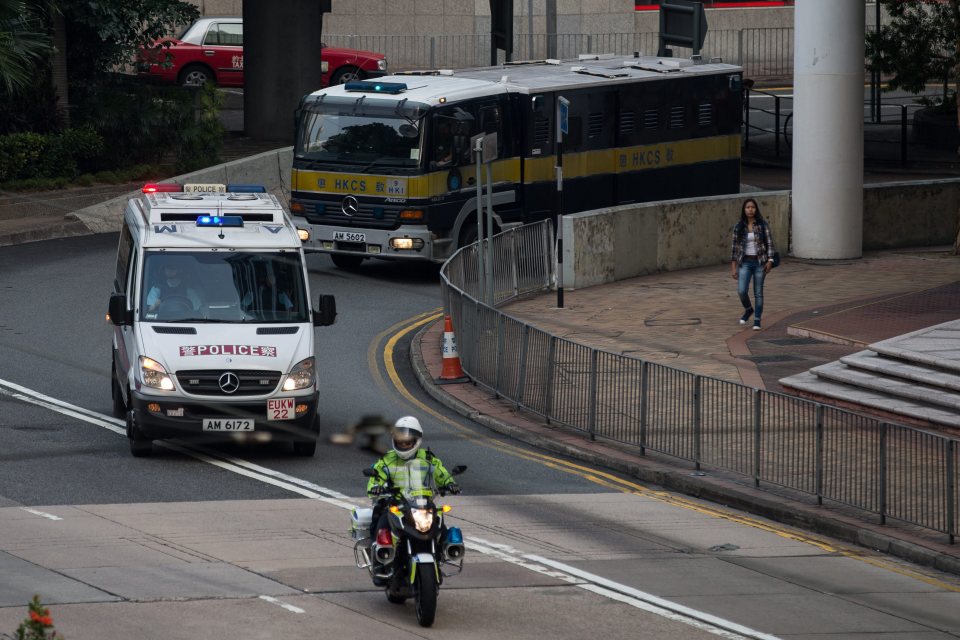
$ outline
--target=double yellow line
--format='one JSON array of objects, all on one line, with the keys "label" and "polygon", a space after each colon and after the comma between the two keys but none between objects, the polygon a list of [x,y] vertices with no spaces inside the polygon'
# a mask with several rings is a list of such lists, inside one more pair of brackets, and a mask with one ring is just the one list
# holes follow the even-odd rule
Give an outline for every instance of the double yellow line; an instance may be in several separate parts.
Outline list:
[{"label": "double yellow line", "polygon": [[[491,443],[489,439],[478,434],[472,429],[443,415],[414,397],[399,378],[394,362],[394,353],[397,343],[411,332],[442,317],[442,310],[435,309],[396,323],[376,336],[368,349],[368,364],[378,386],[388,394],[395,392],[415,408],[457,431],[466,440],[561,472],[573,474],[602,487],[621,492],[646,497],[666,504],[683,508],[711,517],[725,520],[768,532],[783,538],[811,545],[826,552],[854,558],[873,566],[924,582],[939,589],[960,593],[960,587],[918,572],[889,560],[873,557],[853,547],[841,547],[823,538],[786,529],[776,525],[720,508],[703,504],[670,492],[653,490],[615,475],[552,456],[528,450],[503,442]],[[378,350],[381,343],[384,369],[391,384],[384,379],[377,360]]]}]

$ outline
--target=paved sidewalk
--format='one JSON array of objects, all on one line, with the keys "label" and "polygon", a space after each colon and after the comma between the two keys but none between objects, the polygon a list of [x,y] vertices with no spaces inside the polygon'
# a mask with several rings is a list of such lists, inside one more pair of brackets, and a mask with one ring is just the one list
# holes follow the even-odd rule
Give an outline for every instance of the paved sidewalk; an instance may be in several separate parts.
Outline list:
[{"label": "paved sidewalk", "polygon": [[[504,312],[549,333],[596,348],[631,355],[705,375],[780,392],[779,379],[861,350],[864,345],[960,317],[960,258],[944,248],[871,252],[859,260],[809,261],[787,258],[766,280],[762,331],[737,323],[742,311],[727,264],[653,275],[564,293],[564,309],[557,309],[555,293],[543,294],[503,306]],[[601,441],[591,442],[581,433],[545,423],[539,416],[517,410],[514,405],[473,384],[434,385],[441,370],[442,321],[422,330],[414,342],[411,357],[424,388],[439,401],[493,429],[547,449],[606,466],[647,481],[877,549],[930,566],[960,574],[960,549],[947,543],[947,536],[903,524],[878,525],[878,518],[836,506],[817,507],[813,501],[784,492],[754,489],[749,479],[710,470],[698,476],[691,465],[664,457],[646,456]]]}]

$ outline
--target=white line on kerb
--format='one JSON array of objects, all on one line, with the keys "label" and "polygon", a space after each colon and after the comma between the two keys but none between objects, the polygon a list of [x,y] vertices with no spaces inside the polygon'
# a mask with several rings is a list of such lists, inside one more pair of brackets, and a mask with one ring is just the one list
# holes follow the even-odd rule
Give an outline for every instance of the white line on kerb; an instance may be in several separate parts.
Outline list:
[{"label": "white line on kerb", "polygon": [[277,605],[286,610],[290,611],[294,613],[305,613],[305,610],[295,606],[283,602],[276,598],[270,596],[264,595],[260,595],[259,598],[273,604]]},{"label": "white line on kerb", "polygon": [[[567,582],[601,596],[627,604],[665,618],[680,622],[731,640],[750,638],[758,640],[780,640],[775,636],[760,632],[725,619],[678,604],[584,571],[568,565],[532,554],[525,554],[504,544],[495,543],[471,536],[465,543],[470,549],[532,571]],[[280,472],[243,460],[208,451],[202,448],[166,441],[157,441],[155,445],[164,447],[233,473],[347,510],[355,507],[344,494]],[[96,425],[125,436],[125,427],[123,421],[48,396],[0,378],[0,393],[6,393],[20,400]],[[260,595],[261,599],[296,613],[305,613],[302,609],[282,602],[270,596]],[[55,520],[63,519],[53,515],[23,507],[28,512]]]},{"label": "white line on kerb", "polygon": [[59,521],[63,519],[62,518],[52,514],[45,512],[26,507],[21,507],[21,509],[29,513],[45,518],[55,521]]}]

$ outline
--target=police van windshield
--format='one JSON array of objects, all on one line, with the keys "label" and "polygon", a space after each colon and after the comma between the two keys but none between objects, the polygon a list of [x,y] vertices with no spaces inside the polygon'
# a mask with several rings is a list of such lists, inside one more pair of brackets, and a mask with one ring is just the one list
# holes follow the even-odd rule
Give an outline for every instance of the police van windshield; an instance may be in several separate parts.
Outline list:
[{"label": "police van windshield", "polygon": [[312,105],[301,113],[294,153],[297,160],[354,164],[364,167],[360,171],[375,167],[417,168],[420,163],[422,134],[416,111],[382,107],[377,108],[353,109],[353,102],[340,104],[332,101],[326,101],[321,104]]},{"label": "police van windshield", "polygon": [[296,323],[309,321],[308,303],[299,253],[205,252],[172,252],[146,251],[144,261],[140,309],[141,320],[153,322],[211,322]]}]

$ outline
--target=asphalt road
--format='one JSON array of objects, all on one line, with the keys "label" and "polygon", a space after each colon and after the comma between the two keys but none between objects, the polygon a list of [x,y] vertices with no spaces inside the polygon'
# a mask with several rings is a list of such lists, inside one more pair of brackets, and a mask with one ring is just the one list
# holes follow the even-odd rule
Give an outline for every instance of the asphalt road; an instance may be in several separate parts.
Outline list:
[{"label": "asphalt road", "polygon": [[625,478],[509,442],[433,404],[412,380],[406,355],[412,327],[439,309],[437,267],[371,262],[352,272],[336,270],[325,256],[309,257],[312,292],[336,294],[340,320],[332,327],[317,329],[319,373],[326,403],[320,412],[324,436],[340,434],[367,415],[396,417],[411,412],[423,418],[428,444],[449,465],[468,464],[453,518],[466,534],[470,557],[463,574],[445,582],[436,626],[427,632],[416,626],[411,606],[391,606],[353,564],[346,507],[361,503],[364,480],[359,471],[376,459],[373,451],[323,440],[314,459],[297,458],[281,445],[160,447],[150,459],[131,457],[119,422],[110,417],[109,362],[111,327],[104,321],[117,237],[103,235],[0,248],[0,633],[14,631],[33,592],[41,594],[67,639],[288,637],[294,635],[477,638],[601,638],[810,637],[948,638],[960,636],[960,584],[953,578],[793,532],[778,525],[640,485]]}]

